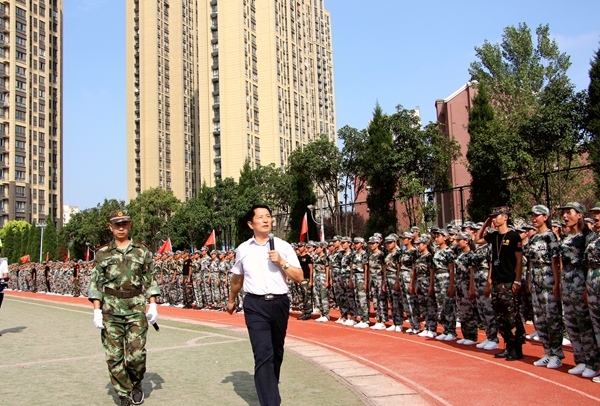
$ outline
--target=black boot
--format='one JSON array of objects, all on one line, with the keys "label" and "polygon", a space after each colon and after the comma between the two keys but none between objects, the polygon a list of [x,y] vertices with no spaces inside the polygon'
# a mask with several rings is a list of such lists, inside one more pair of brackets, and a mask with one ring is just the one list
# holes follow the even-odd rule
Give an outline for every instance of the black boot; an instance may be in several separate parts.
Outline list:
[{"label": "black boot", "polygon": [[509,354],[510,352],[510,348],[507,346],[503,351],[495,354],[494,357],[495,358],[506,358]]},{"label": "black boot", "polygon": [[506,358],[506,361],[514,361],[519,360],[523,358],[522,346],[520,345],[519,345],[512,350]]}]

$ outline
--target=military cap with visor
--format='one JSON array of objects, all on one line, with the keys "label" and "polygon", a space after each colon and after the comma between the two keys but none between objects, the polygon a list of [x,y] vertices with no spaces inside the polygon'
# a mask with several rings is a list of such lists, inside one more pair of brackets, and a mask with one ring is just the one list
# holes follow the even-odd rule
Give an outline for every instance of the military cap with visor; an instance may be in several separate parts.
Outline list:
[{"label": "military cap with visor", "polygon": [[536,205],[532,207],[528,214],[544,215],[549,216],[550,216],[550,211],[547,206],[541,205]]},{"label": "military cap with visor", "polygon": [[111,212],[109,218],[110,223],[113,224],[131,222],[131,219],[127,210],[121,209],[116,209]]},{"label": "military cap with visor", "polygon": [[578,213],[585,214],[586,212],[586,208],[581,203],[577,202],[570,202],[561,207],[559,207],[559,210],[573,209],[577,211]]}]

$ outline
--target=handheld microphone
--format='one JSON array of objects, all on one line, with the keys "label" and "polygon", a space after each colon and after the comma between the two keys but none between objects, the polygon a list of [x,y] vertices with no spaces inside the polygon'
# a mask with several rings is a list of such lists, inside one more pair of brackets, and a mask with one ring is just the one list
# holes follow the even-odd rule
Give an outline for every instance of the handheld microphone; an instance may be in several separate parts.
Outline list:
[{"label": "handheld microphone", "polygon": [[273,250],[275,250],[274,239],[274,235],[271,233],[268,234],[270,248],[271,252]]},{"label": "handheld microphone", "polygon": [[153,324],[152,325],[157,332],[161,331],[160,330],[159,326],[156,322]]}]

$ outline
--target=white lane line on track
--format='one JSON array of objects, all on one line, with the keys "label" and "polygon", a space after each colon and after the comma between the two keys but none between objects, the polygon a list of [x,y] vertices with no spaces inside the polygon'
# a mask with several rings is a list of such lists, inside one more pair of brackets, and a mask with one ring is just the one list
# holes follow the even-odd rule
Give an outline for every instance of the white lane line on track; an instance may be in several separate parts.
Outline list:
[{"label": "white lane line on track", "polygon": [[[524,370],[500,363],[494,360],[482,358],[478,356],[462,352],[454,349],[442,347],[425,342],[415,341],[399,336],[391,336],[387,334],[371,331],[367,333],[378,335],[384,337],[413,343],[431,348],[440,350],[466,357],[497,366],[527,375],[531,377],[576,393],[600,403],[600,398],[594,396],[561,383],[559,383]],[[314,342],[317,345],[321,345],[349,354],[354,357],[363,361],[384,369],[394,375],[399,377],[407,382],[413,382],[406,378],[387,368],[362,357],[358,357],[351,353],[343,350],[340,350],[336,347],[325,345],[318,342]],[[329,326],[324,323],[320,323],[329,328],[336,328],[345,329],[341,326]],[[310,342],[313,341],[294,336],[296,338]],[[430,394],[429,390],[427,393]]]}]

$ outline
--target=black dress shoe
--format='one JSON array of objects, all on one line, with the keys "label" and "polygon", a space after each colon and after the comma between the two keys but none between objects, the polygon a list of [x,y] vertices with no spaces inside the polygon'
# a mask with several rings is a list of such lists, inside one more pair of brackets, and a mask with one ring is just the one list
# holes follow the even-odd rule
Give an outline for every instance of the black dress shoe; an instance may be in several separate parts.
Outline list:
[{"label": "black dress shoe", "polygon": [[310,314],[305,314],[296,318],[298,319],[296,320],[308,320],[312,317],[311,316]]},{"label": "black dress shoe", "polygon": [[520,348],[515,349],[511,350],[506,358],[506,361],[514,361],[522,359],[523,357],[522,349]]},{"label": "black dress shoe", "polygon": [[510,351],[507,347],[506,349],[505,348],[502,352],[494,354],[494,358],[505,358],[509,355]]}]

